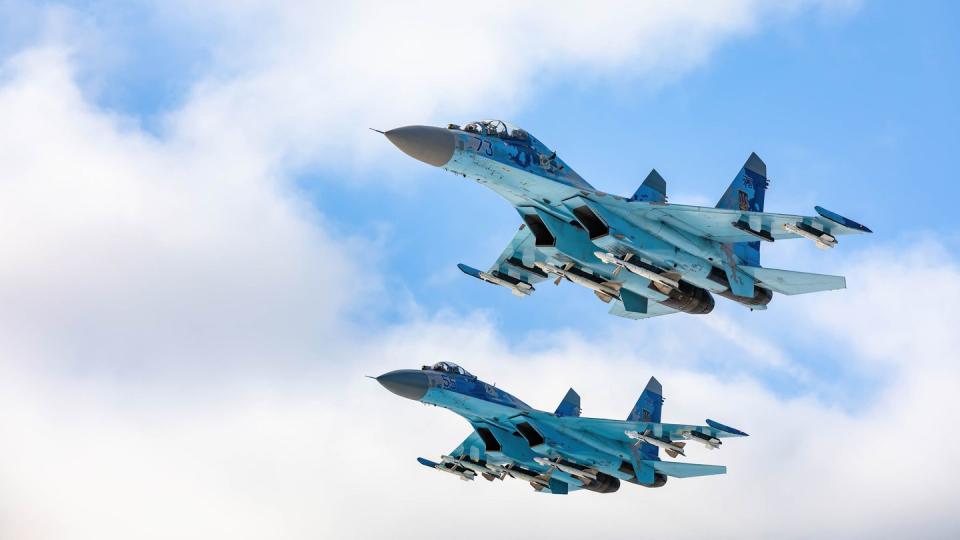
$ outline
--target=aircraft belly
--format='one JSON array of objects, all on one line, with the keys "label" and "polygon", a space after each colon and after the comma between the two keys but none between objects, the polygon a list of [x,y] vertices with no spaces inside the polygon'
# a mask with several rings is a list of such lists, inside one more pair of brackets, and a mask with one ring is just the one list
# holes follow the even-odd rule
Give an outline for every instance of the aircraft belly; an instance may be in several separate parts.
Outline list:
[{"label": "aircraft belly", "polygon": [[[635,253],[659,267],[668,270],[677,272],[684,276],[688,274],[707,276],[711,267],[709,262],[657,237],[642,229],[624,221],[619,224],[620,228],[615,230],[613,234],[598,238],[593,241],[596,246],[610,253],[622,254],[630,252]],[[622,229],[628,230],[628,234],[620,234]]]},{"label": "aircraft belly", "polygon": [[[618,470],[626,452],[622,444],[612,441],[591,436],[581,432],[566,429],[549,418],[545,419],[527,418],[545,438],[545,446],[552,452],[551,457],[560,457],[582,466],[591,467],[610,475],[623,478],[623,473]],[[554,471],[554,476],[564,474],[560,471]],[[583,485],[579,481],[577,485]]]}]

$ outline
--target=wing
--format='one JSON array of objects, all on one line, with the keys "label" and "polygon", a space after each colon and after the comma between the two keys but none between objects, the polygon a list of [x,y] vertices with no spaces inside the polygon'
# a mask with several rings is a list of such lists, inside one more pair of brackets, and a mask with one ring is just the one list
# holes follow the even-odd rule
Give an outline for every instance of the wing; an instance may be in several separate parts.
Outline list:
[{"label": "wing", "polygon": [[707,419],[707,425],[670,424],[666,423],[619,421],[621,420],[570,417],[560,419],[563,423],[574,429],[600,435],[610,439],[626,441],[631,441],[625,434],[626,431],[635,431],[643,433],[649,430],[655,437],[673,440],[682,440],[686,438],[685,434],[696,432],[715,438],[724,438],[748,436],[744,432]]},{"label": "wing", "polygon": [[537,252],[534,242],[534,236],[526,225],[522,224],[513,238],[497,260],[490,268],[490,272],[497,272],[511,276],[531,284],[541,282],[548,278],[547,274],[533,265],[537,260]]},{"label": "wing", "polygon": [[848,234],[871,233],[870,229],[854,221],[817,206],[818,216],[806,216],[679,205],[652,205],[644,207],[636,207],[648,218],[661,220],[684,231],[715,241],[725,243],[751,242],[761,239],[757,232],[768,234],[773,240],[801,238],[800,234],[785,229],[784,225],[803,228],[803,226],[810,227],[814,233],[820,232],[835,236]]},{"label": "wing", "polygon": [[[510,288],[517,296],[524,296],[533,291],[532,285],[546,280],[549,276],[533,264],[537,261],[538,253],[534,243],[534,236],[524,223],[520,228],[497,260],[486,273],[462,264],[458,265],[461,270],[469,275],[488,282]],[[545,256],[540,258],[545,261]]]},{"label": "wing", "polygon": [[448,455],[442,456],[440,463],[418,456],[417,461],[426,467],[451,474],[467,481],[473,480],[479,475],[491,482],[495,477],[504,478],[495,471],[489,470],[480,462],[485,461],[485,444],[479,433],[475,430],[456,448]]},{"label": "wing", "polygon": [[473,462],[485,461],[485,443],[475,429],[461,444],[450,453],[451,457],[460,458],[469,457]]}]

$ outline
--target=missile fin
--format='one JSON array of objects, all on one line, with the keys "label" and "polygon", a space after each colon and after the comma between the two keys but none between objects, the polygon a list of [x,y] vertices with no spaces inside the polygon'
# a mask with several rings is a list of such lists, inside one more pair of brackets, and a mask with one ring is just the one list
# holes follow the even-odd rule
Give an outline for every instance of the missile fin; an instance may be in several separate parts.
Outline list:
[{"label": "missile fin", "polygon": [[607,303],[611,302],[612,298],[613,297],[605,293],[598,291],[594,291],[595,295],[602,301],[606,303]]}]

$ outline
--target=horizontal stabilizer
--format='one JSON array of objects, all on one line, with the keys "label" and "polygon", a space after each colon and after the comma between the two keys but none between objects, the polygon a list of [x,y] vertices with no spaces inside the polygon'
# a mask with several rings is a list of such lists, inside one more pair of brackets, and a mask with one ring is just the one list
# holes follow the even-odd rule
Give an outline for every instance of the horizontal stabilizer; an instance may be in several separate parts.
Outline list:
[{"label": "horizontal stabilizer", "polygon": [[651,465],[657,471],[672,477],[681,478],[686,478],[712,475],[725,474],[727,470],[725,466],[659,461],[644,461],[645,464]]},{"label": "horizontal stabilizer", "polygon": [[845,277],[830,275],[748,266],[740,266],[738,270],[753,277],[765,287],[779,293],[789,295],[802,294],[830,290],[842,289],[846,287]]},{"label": "horizontal stabilizer", "polygon": [[581,411],[580,404],[580,396],[571,387],[555,411],[555,416],[580,416]]}]

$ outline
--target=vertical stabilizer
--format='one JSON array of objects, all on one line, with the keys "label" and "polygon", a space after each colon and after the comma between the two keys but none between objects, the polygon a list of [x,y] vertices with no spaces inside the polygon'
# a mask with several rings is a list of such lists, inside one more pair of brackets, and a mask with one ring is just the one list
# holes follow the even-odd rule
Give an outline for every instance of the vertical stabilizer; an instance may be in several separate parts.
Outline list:
[{"label": "vertical stabilizer", "polygon": [[[647,422],[660,423],[663,398],[663,392],[661,384],[655,377],[651,377],[636,403],[627,418],[627,421],[636,422]],[[658,459],[658,447],[645,442],[639,446],[640,458],[645,460]]]},{"label": "vertical stabilizer", "polygon": [[[763,212],[765,195],[768,184],[766,164],[755,153],[751,153],[744,165],[717,204],[715,208],[756,212]],[[733,243],[733,251],[742,264],[757,266],[761,265],[759,255],[760,241]]]},{"label": "vertical stabilizer", "polygon": [[747,211],[762,212],[764,207],[764,198],[767,185],[767,173],[765,164],[755,152],[751,154],[716,206],[718,208]]},{"label": "vertical stabilizer", "polygon": [[576,417],[580,416],[580,396],[571,387],[555,411],[555,416],[572,416]]},{"label": "vertical stabilizer", "polygon": [[631,198],[631,200],[638,201],[660,203],[665,203],[667,199],[666,190],[666,182],[654,168],[648,175],[644,181]]},{"label": "vertical stabilizer", "polygon": [[661,414],[663,398],[663,393],[662,386],[655,377],[651,377],[636,403],[627,418],[627,421],[638,422],[652,422],[657,423],[661,422]]}]

